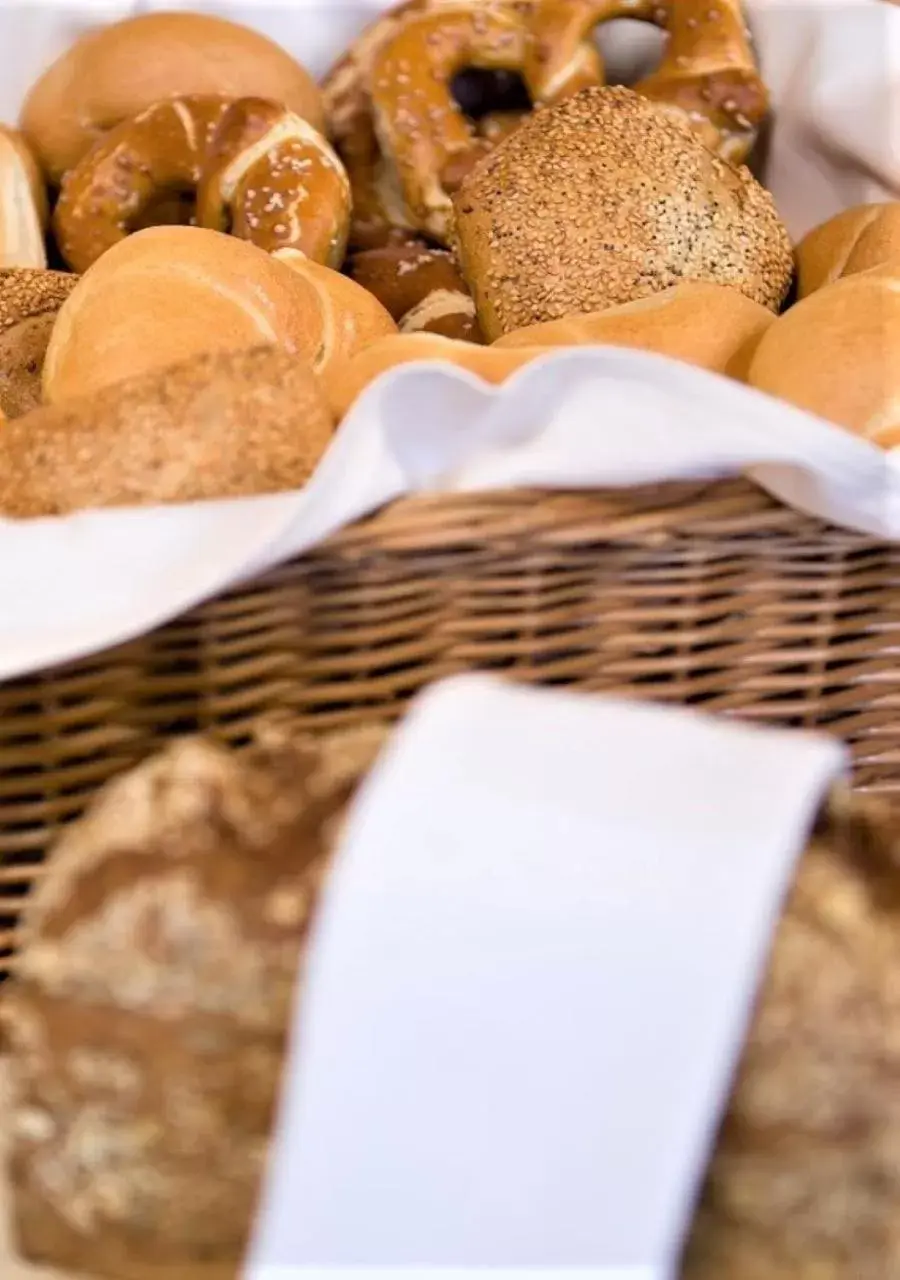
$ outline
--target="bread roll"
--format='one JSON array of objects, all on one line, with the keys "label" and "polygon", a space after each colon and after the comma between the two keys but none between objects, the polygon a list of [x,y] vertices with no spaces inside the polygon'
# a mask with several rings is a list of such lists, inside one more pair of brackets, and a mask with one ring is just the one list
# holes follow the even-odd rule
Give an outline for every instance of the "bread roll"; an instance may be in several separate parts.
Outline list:
[{"label": "bread roll", "polygon": [[47,264],[45,240],[44,236],[48,218],[47,194],[35,160],[21,135],[0,125],[0,267],[45,268]]},{"label": "bread roll", "polygon": [[[323,873],[347,800],[382,745],[378,729],[347,732],[318,742],[269,732],[240,758],[206,741],[182,742],[108,788],[85,820],[62,840],[55,853],[53,879],[32,898],[20,982],[5,1011],[18,1056],[12,1067],[15,1104],[11,1173],[18,1244],[25,1256],[113,1280],[218,1280],[236,1277],[255,1209],[274,1118],[298,961]],[[44,1121],[60,1125],[52,1145],[28,1137]],[[107,950],[101,970],[98,947]]]},{"label": "bread roll", "polygon": [[51,403],[91,393],[126,378],[138,376],[204,352],[276,343],[300,357],[313,358],[323,343],[321,307],[309,288],[286,266],[251,244],[225,234],[189,227],[151,228],[128,237],[103,255],[81,279],[59,316],[44,364],[44,398]]},{"label": "bread roll", "polygon": [[798,297],[803,298],[838,279],[895,261],[900,262],[900,202],[866,205],[847,210],[811,231],[799,244],[796,251],[798,288]]},{"label": "bread roll", "polygon": [[14,417],[27,412],[40,403],[42,373],[45,355],[58,311],[73,289],[77,278],[69,273],[22,268],[18,269],[0,269],[0,409],[6,417]]},{"label": "bread roll", "polygon": [[626,303],[685,281],[698,280],[732,286],[776,312],[789,289],[793,265],[792,245],[771,198],[745,167],[737,168],[710,152],[687,125],[626,88],[589,88],[557,106],[536,112],[465,179],[455,199],[458,245],[463,274],[475,298],[479,319],[488,342],[529,325]]},{"label": "bread roll", "polygon": [[271,256],[293,272],[298,287],[303,289],[307,303],[304,313],[308,326],[300,348],[328,390],[335,375],[335,370],[348,359],[384,337],[397,333],[397,327],[388,312],[374,296],[346,276],[309,260],[296,250],[286,249],[277,251]]},{"label": "bread roll", "polygon": [[777,320],[759,344],[750,367],[749,381],[754,387],[840,425],[887,450],[900,444],[900,284],[891,266],[851,275],[806,297]]},{"label": "bread roll", "polygon": [[340,366],[329,379],[326,389],[335,416],[340,420],[370,383],[389,369],[410,363],[440,359],[462,368],[497,386],[528,364],[558,348],[592,345],[622,346],[656,353],[741,380],[745,379],[750,360],[762,335],[776,322],[773,313],[731,288],[696,282],[675,287],[649,297],[601,312],[533,326],[511,333],[487,348],[432,335],[400,335],[374,344]]},{"label": "bread roll", "polygon": [[175,503],[273,493],[302,486],[315,469],[332,436],[333,422],[317,380],[306,364],[275,346],[203,355],[58,406],[46,406],[6,424],[0,435],[0,515],[21,518],[61,515],[87,508]]},{"label": "bread roll", "polygon": [[19,123],[48,177],[55,185],[82,157],[99,135],[162,99],[191,95],[270,98],[278,101],[320,129],[325,126],[320,94],[309,74],[290,55],[263,35],[230,21],[207,14],[180,12],[147,13],[87,32],[42,75],[25,100]]},{"label": "bread roll", "polygon": [[[4,1003],[12,1078],[10,1175],[16,1244],[28,1259],[111,1280],[237,1280],[252,1232],[272,1134],[297,974],[301,976],[310,921],[349,796],[382,745],[377,729],[368,737],[313,744],[276,737],[238,757],[206,742],[179,743],[104,791],[86,818],[63,835],[28,903],[17,978]],[[900,960],[900,875],[895,822],[882,808],[850,809],[837,797],[803,857],[780,927],[680,1271],[683,1280],[876,1280],[900,1275],[896,1208],[900,1194],[900,1050],[895,1027],[895,976]]]}]

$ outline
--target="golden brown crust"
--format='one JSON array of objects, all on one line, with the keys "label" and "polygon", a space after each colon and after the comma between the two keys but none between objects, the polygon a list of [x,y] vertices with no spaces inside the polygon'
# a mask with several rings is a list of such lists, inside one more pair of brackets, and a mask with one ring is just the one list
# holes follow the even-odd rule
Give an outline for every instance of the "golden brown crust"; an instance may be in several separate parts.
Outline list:
[{"label": "golden brown crust", "polygon": [[55,314],[66,300],[77,283],[77,278],[69,273],[27,268],[0,269],[0,333],[25,319],[47,314]]},{"label": "golden brown crust", "polygon": [[781,316],[759,344],[749,370],[749,382],[758,389],[845,428],[886,450],[900,445],[900,290],[893,263],[847,276],[808,295]]},{"label": "golden brown crust", "polygon": [[300,957],[320,885],[347,802],[384,741],[378,728],[318,740],[275,729],[240,757],[202,740],[179,743],[105,790],[85,820],[64,837],[29,909],[18,981],[4,1013],[13,1049],[12,1180],[18,1245],[26,1257],[115,1279],[222,1280],[236,1276],[248,1241],[271,1133]]},{"label": "golden brown crust", "polygon": [[342,163],[324,136],[299,116],[263,99],[244,98],[233,103],[222,117],[204,155],[198,191],[197,218],[199,225],[239,236],[269,251],[291,248],[328,267],[338,269],[344,261],[349,230],[351,196],[349,180]]},{"label": "golden brown crust", "polygon": [[239,97],[260,95],[280,102],[320,129],[324,123],[320,94],[310,76],[288,53],[259,33],[224,19],[204,13],[148,13],[89,31],[46,71],[26,98],[20,124],[47,174],[55,183],[76,164],[101,134],[164,99],[189,95]]},{"label": "golden brown crust", "polygon": [[104,389],[93,396],[44,407],[5,424],[0,436],[0,515],[21,518],[58,515],[93,507],[173,503],[271,493],[301,487],[309,478],[331,439],[333,423],[316,378],[306,364],[275,346],[196,357],[184,363]]},{"label": "golden brown crust", "polygon": [[736,168],[711,153],[688,127],[626,88],[588,89],[559,105],[534,114],[466,179],[455,200],[458,244],[463,274],[475,298],[482,329],[489,341],[527,325],[622,304],[686,281],[697,280],[732,286],[776,312],[788,291],[793,267],[793,249],[771,198],[745,168]]},{"label": "golden brown crust", "polygon": [[404,332],[436,332],[448,337],[475,342],[482,341],[471,296],[452,254],[419,241],[364,251],[353,255],[348,265],[350,277],[378,298]]},{"label": "golden brown crust", "polygon": [[0,267],[46,268],[47,262],[44,235],[48,217],[48,203],[47,194],[36,162],[23,136],[19,132],[0,126]]},{"label": "golden brown crust", "polygon": [[187,359],[194,354],[276,343],[292,353],[311,360],[320,346],[322,324],[317,296],[274,256],[238,238],[194,227],[156,227],[131,235],[113,247],[82,277],[60,313],[47,354],[44,373],[44,399],[55,404]]},{"label": "golden brown crust", "polygon": [[845,211],[809,232],[796,248],[798,297],[802,299],[821,288],[847,276],[882,266],[900,257],[900,202],[859,206]]}]

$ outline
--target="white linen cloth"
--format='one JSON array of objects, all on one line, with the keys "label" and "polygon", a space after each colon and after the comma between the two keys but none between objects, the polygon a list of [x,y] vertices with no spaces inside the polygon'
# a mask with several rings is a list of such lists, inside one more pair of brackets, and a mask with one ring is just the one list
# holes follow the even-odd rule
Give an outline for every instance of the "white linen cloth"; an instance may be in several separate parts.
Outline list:
[{"label": "white linen cloth", "polygon": [[[365,395],[343,425],[314,482],[302,493],[176,508],[82,513],[62,520],[0,523],[0,680],[106,648],[144,632],[245,577],[308,549],[337,528],[401,495],[425,490],[453,492],[528,484],[589,487],[748,472],[785,501],[849,527],[891,538],[900,537],[900,500],[894,460],[860,440],[744,388],[653,356],[607,348],[554,355],[497,392],[461,372],[427,366],[391,373]],[[878,0],[809,0],[797,4],[751,0],[750,16],[776,109],[767,180],[794,236],[854,202],[900,196],[900,158],[896,126],[900,100],[900,10]],[[0,3],[0,119],[14,121],[24,91],[49,60],[92,24],[153,7],[171,8],[174,4],[97,0],[92,4]],[[385,0],[345,4],[308,0],[290,5],[223,3],[203,6],[254,25],[279,40],[317,73],[323,72]],[[629,27],[614,42],[625,56],[640,60],[644,38]]]}]

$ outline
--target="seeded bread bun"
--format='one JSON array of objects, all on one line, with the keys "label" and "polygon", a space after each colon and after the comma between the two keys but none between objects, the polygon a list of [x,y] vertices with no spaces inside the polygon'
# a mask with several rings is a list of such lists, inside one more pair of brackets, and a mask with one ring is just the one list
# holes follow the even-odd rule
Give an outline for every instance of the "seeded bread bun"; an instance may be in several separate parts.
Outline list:
[{"label": "seeded bread bun", "polygon": [[92,396],[42,408],[6,423],[0,434],[0,515],[21,518],[62,515],[85,508],[186,502],[272,493],[300,487],[308,480],[333,435],[333,421],[316,378],[307,365],[275,346],[210,354],[105,389]]},{"label": "seeded bread bun", "polygon": [[325,123],[319,90],[307,72],[284,50],[260,33],[214,15],[183,12],[146,13],[88,31],[41,76],[26,98],[21,115],[21,127],[49,179],[55,184],[80,160],[99,135],[164,99],[189,95],[219,95],[227,97],[262,97],[277,101],[321,130]]},{"label": "seeded bread bun", "polygon": [[42,371],[47,348],[58,311],[75,286],[77,278],[71,274],[37,269],[0,269],[0,409],[6,417],[12,418],[28,412],[41,402]]},{"label": "seeded bread bun", "polygon": [[554,107],[533,114],[465,179],[455,199],[458,246],[463,274],[475,298],[480,324],[489,342],[519,328],[632,301],[686,281],[699,280],[735,287],[754,301],[776,312],[789,289],[793,266],[792,244],[769,195],[744,167],[736,168],[707,149],[688,125],[626,88],[590,88]]},{"label": "seeded bread bun", "polygon": [[900,202],[859,206],[845,211],[809,232],[796,248],[798,297],[802,299],[819,289],[840,279],[894,261],[900,264]]}]

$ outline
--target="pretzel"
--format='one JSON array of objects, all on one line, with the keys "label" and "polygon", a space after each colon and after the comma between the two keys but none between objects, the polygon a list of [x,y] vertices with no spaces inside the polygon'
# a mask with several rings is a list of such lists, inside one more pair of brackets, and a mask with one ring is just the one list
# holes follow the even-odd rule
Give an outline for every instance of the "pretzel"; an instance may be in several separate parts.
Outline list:
[{"label": "pretzel", "polygon": [[348,266],[350,277],[375,296],[387,310],[403,333],[427,332],[474,343],[483,343],[475,311],[474,301],[450,251],[432,248],[421,239],[404,244],[389,245],[359,252],[351,257]]},{"label": "pretzel", "polygon": [[752,148],[769,108],[769,99],[755,62],[740,0],[539,0],[530,19],[533,41],[523,77],[535,101],[550,105],[572,95],[574,83],[588,71],[596,53],[591,39],[596,26],[621,17],[654,24],[668,34],[666,50],[657,71],[634,84],[632,89],[692,123],[709,147],[731,162],[743,162]]},{"label": "pretzel", "polygon": [[[349,214],[349,186],[339,160],[323,137],[293,113],[255,99],[233,101],[225,97],[199,96],[166,100],[117,126],[104,136],[64,179],[53,221],[61,255],[74,270],[81,272],[134,230],[165,219],[157,216],[160,206],[187,192],[199,199],[197,222],[221,230],[227,229],[267,250],[295,246],[326,262],[343,253]],[[287,208],[287,190],[291,191],[295,207]],[[285,171],[294,169],[294,177],[285,183]],[[303,186],[294,181],[300,172],[304,178]]]},{"label": "pretzel", "polygon": [[[353,213],[350,238],[353,248],[365,250],[416,238],[416,223],[404,200],[394,164],[384,156],[376,131],[371,96],[372,67],[379,50],[399,32],[408,18],[423,13],[476,13],[485,9],[485,0],[407,0],[373,22],[324,80],[322,91],[329,131],[349,175],[353,194]],[[521,111],[488,111],[472,126],[473,150],[467,161],[460,156],[455,171],[449,176],[452,190],[474,163],[491,149],[522,117]],[[513,13],[528,10],[535,0],[487,0],[492,9],[500,7]]]},{"label": "pretzel", "polygon": [[538,0],[489,0],[479,6],[462,2],[405,10],[371,57],[370,82],[376,134],[384,160],[395,168],[409,223],[441,243],[450,243],[452,223],[451,195],[463,175],[491,148],[490,140],[482,140],[453,101],[451,85],[455,76],[467,65],[521,72],[534,106],[551,105],[606,80],[603,61],[591,38],[596,26],[620,17],[649,22],[665,30],[670,38],[659,69],[633,87],[692,124],[711,148],[733,162],[746,159],[769,104],[752,55],[739,0]]},{"label": "pretzel", "polygon": [[260,99],[246,98],[234,102],[224,114],[207,149],[197,191],[197,223],[206,228],[229,232],[269,250],[296,248],[316,262],[339,270],[346,252],[351,202],[349,179],[343,165],[324,137],[311,124],[280,106]]}]

